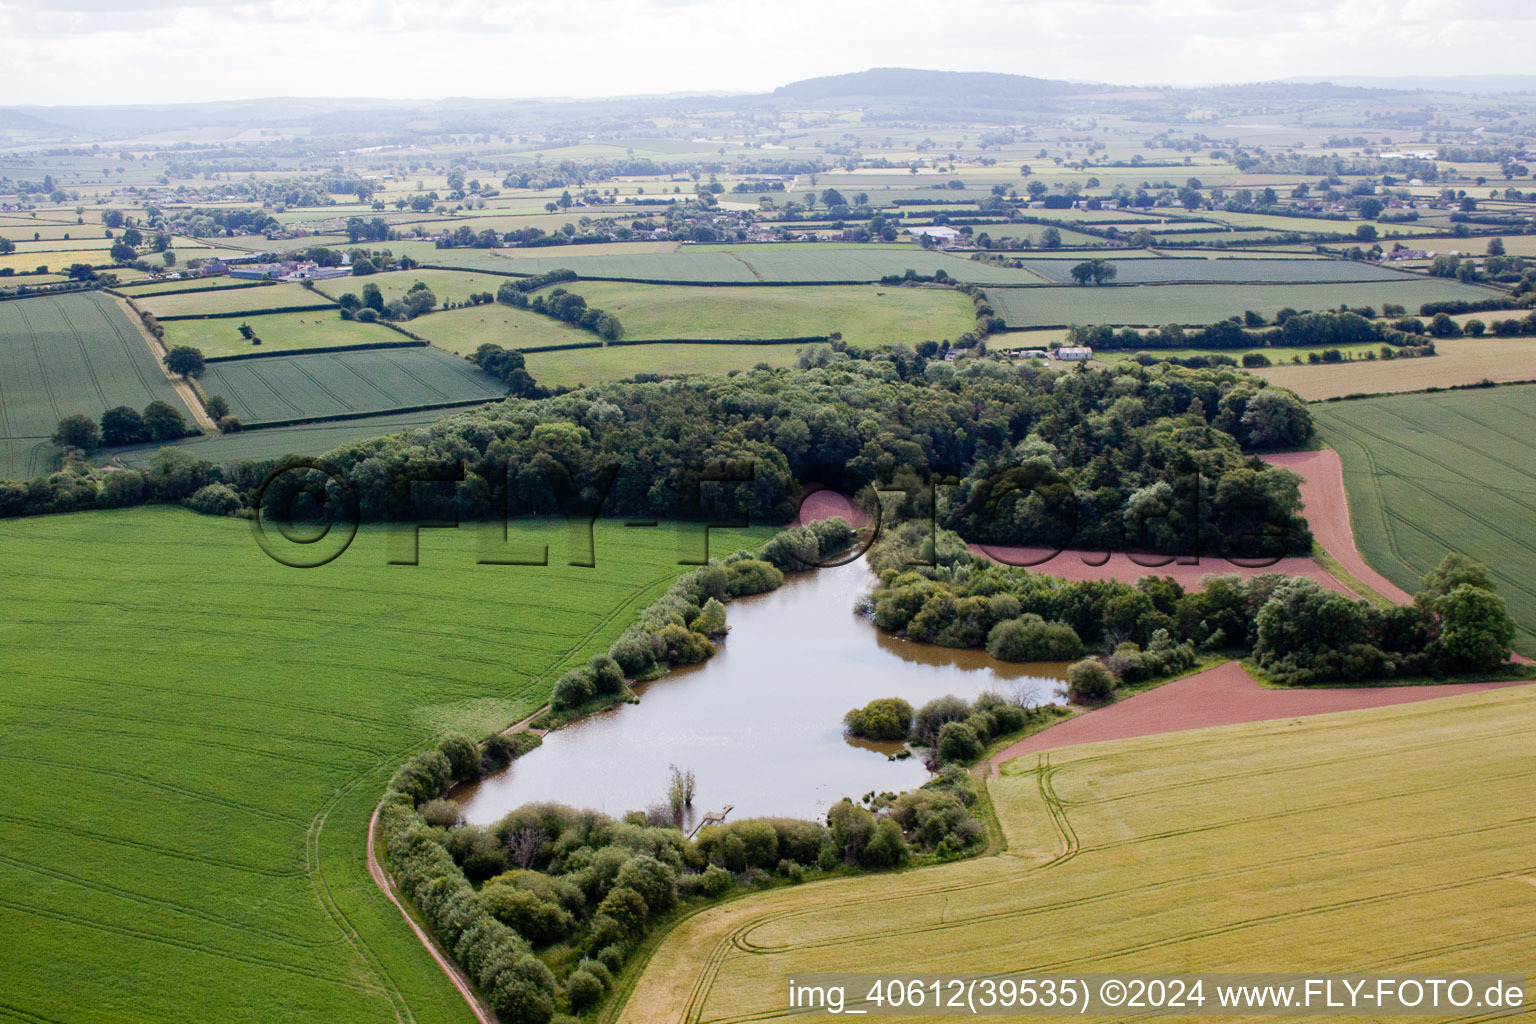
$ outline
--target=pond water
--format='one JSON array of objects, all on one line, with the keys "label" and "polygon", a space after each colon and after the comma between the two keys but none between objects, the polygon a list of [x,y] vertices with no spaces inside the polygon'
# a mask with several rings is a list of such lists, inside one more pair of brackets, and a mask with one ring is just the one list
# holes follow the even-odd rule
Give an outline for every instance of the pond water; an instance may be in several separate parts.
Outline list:
[{"label": "pond water", "polygon": [[694,771],[697,779],[694,816],[732,805],[731,818],[781,815],[818,819],[833,802],[873,791],[900,791],[921,785],[929,776],[917,758],[889,759],[902,745],[851,740],[842,733],[843,714],[876,698],[900,696],[916,707],[936,697],[954,693],[969,700],[988,690],[1042,704],[1060,697],[1067,663],[1010,664],[993,660],[982,651],[959,651],[894,639],[854,612],[855,601],[875,582],[862,561],[790,576],[779,590],[728,605],[729,634],[712,659],[636,688],[641,703],[620,706],[548,734],[541,745],[505,771],[455,793],[471,823],[489,824],[523,803],[547,800],[596,809],[614,816],[665,802],[670,763]]}]

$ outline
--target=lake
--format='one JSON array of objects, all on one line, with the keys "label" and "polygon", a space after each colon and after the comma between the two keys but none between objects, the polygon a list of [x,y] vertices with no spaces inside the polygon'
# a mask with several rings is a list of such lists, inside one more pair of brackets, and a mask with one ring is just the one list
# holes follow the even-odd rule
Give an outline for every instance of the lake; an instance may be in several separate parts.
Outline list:
[{"label": "lake", "polygon": [[728,607],[729,634],[712,659],[636,687],[641,703],[620,706],[548,734],[542,745],[504,771],[456,792],[469,822],[488,825],[522,803],[553,801],[596,809],[613,816],[665,802],[670,764],[696,772],[695,816],[733,804],[731,818],[773,816],[820,818],[833,802],[875,791],[896,792],[921,785],[929,776],[918,759],[890,760],[902,744],[856,741],[842,734],[843,714],[876,698],[900,696],[916,707],[948,693],[971,699],[988,690],[1042,704],[1060,698],[1067,663],[1012,664],[996,661],[980,650],[954,650],[891,638],[854,611],[855,601],[875,583],[862,561],[790,576],[778,591],[732,602]]}]

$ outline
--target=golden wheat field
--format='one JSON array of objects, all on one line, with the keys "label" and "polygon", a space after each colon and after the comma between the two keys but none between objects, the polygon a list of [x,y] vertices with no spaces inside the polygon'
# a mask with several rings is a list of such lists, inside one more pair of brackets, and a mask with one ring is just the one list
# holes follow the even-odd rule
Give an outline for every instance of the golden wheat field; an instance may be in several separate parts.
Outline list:
[{"label": "golden wheat field", "polygon": [[1010,762],[989,787],[1008,846],[1000,855],[905,874],[855,878],[778,890],[711,909],[683,922],[657,949],[618,1019],[633,1024],[808,1019],[786,1009],[786,978],[810,972],[1084,972],[1525,970],[1536,954],[1536,815],[1530,807],[1536,794],[1536,687],[1520,687],[1387,709],[1219,728],[1080,747]]}]

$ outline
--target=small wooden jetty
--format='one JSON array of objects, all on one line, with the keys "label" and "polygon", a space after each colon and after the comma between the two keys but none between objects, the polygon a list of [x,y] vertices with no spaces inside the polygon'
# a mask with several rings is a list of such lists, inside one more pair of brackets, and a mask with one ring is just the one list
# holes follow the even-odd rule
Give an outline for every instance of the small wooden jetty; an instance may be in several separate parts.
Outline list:
[{"label": "small wooden jetty", "polygon": [[730,804],[726,804],[723,809],[717,812],[707,812],[687,835],[687,839],[692,839],[707,825],[722,823],[734,807]]}]

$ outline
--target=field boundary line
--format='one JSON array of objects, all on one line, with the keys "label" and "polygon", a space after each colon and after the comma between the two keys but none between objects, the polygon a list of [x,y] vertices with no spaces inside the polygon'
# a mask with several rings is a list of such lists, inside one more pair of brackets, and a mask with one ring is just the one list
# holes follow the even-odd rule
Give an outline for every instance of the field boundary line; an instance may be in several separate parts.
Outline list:
[{"label": "field boundary line", "polygon": [[157,338],[151,333],[126,299],[120,296],[114,296],[115,300],[138,329],[161,371],[180,397],[184,405],[206,435],[218,436],[220,431],[188,383],[170,372],[164,362],[167,350],[162,340]]}]

